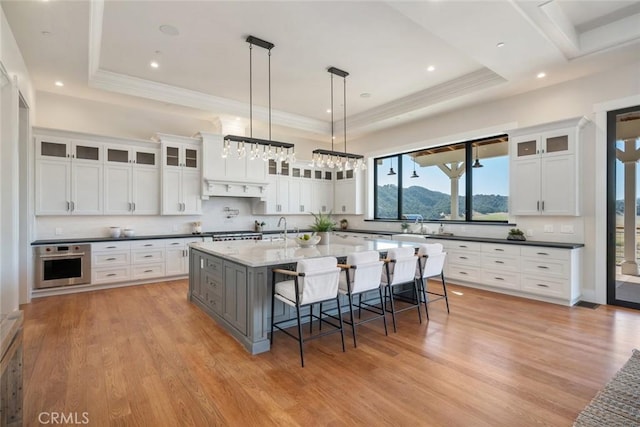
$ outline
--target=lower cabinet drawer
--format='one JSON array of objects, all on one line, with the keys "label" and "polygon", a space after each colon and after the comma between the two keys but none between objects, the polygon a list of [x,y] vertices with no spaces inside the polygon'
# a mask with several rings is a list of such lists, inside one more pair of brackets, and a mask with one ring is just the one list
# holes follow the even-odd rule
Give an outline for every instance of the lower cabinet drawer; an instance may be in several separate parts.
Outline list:
[{"label": "lower cabinet drawer", "polygon": [[204,286],[206,286],[207,290],[211,292],[212,294],[217,296],[222,297],[223,286],[221,282],[217,276],[209,273],[205,273],[205,279]]},{"label": "lower cabinet drawer", "polygon": [[482,254],[482,265],[484,269],[491,270],[495,270],[517,272],[520,270],[519,265],[520,257],[510,256],[497,256],[486,254]]},{"label": "lower cabinet drawer", "polygon": [[520,289],[520,275],[517,273],[495,270],[483,270],[482,275],[482,280],[484,284],[496,287],[507,289]]},{"label": "lower cabinet drawer", "polygon": [[455,264],[450,264],[447,269],[447,275],[445,276],[445,280],[451,279],[454,280],[456,279],[461,280],[473,282],[481,282],[481,271],[479,268],[469,267],[463,265]]},{"label": "lower cabinet drawer", "polygon": [[132,267],[132,273],[131,278],[134,280],[150,278],[157,277],[161,277],[165,275],[165,263],[153,263],[155,264],[141,265],[136,265]]},{"label": "lower cabinet drawer", "polygon": [[117,282],[125,281],[130,279],[130,266],[127,266],[103,268],[92,268],[92,279],[90,283],[95,284]]},{"label": "lower cabinet drawer", "polygon": [[521,289],[524,291],[535,294],[552,297],[564,298],[569,296],[569,284],[566,280],[528,276],[528,277],[523,276]]},{"label": "lower cabinet drawer", "polygon": [[204,262],[204,269],[210,273],[217,277],[222,278],[223,270],[222,261],[221,259],[205,257]]},{"label": "lower cabinet drawer", "polygon": [[116,252],[97,253],[93,253],[92,268],[103,266],[130,265],[130,251],[120,251]]},{"label": "lower cabinet drawer", "polygon": [[449,263],[458,264],[466,266],[481,266],[481,257],[479,252],[464,251],[460,251],[452,250],[447,255],[447,259]]},{"label": "lower cabinet drawer", "polygon": [[568,278],[570,274],[571,264],[569,260],[550,260],[544,259],[522,258],[522,272],[535,277],[544,276],[550,276],[560,278]]},{"label": "lower cabinet drawer", "polygon": [[155,249],[136,251],[132,251],[132,263],[134,264],[164,262],[165,252],[164,248],[160,249]]}]

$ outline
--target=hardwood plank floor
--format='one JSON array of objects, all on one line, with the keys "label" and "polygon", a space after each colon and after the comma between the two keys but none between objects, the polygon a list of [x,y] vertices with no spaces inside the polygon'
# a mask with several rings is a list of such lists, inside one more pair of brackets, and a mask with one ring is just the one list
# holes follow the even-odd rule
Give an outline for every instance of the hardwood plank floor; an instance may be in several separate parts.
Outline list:
[{"label": "hardwood plank floor", "polygon": [[414,310],[398,314],[398,332],[385,338],[382,323],[376,320],[358,328],[358,349],[353,349],[349,328],[346,334],[347,351],[343,354],[337,334],[305,344],[305,368],[300,368],[297,342],[278,332],[272,352],[253,357],[200,310],[186,300],[187,281],[177,281],[37,299],[24,307],[24,425],[38,425],[41,412],[76,413],[79,420],[85,412],[91,426],[335,425],[570,426],[579,412],[631,355],[631,349],[640,347],[640,311],[604,306],[595,309],[560,306],[450,285],[450,316],[441,301],[430,305],[430,321],[419,324]]}]

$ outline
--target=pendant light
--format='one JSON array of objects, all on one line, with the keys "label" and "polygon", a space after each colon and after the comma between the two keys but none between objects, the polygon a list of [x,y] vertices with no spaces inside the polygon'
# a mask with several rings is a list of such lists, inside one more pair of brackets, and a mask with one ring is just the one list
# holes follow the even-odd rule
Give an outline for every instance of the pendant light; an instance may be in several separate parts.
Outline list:
[{"label": "pendant light", "polygon": [[393,158],[390,159],[391,163],[391,166],[389,172],[388,171],[387,175],[392,176],[392,175],[396,175],[396,173],[393,168]]},{"label": "pendant light", "polygon": [[476,154],[475,161],[472,166],[472,168],[480,168],[484,166],[479,161],[478,155],[478,151],[479,149],[477,145],[476,146]]},{"label": "pendant light", "polygon": [[[331,150],[319,149],[312,150],[312,159],[311,166],[325,167],[325,165],[331,168],[337,167],[341,170],[348,170],[353,169],[358,170],[362,170],[366,169],[366,164],[363,155],[347,153],[346,118],[346,78],[350,73],[335,67],[331,67],[327,70],[331,75],[331,81],[330,85],[331,95]],[[336,75],[343,78],[343,103],[344,109],[343,124],[344,128],[343,132],[344,136],[344,152],[334,150],[334,145],[335,137],[334,133],[333,98],[333,76]]]},{"label": "pendant light", "polygon": [[[228,135],[224,136],[223,145],[221,156],[225,159],[230,154],[231,148],[231,143],[235,142],[237,146],[237,154],[239,158],[246,157],[247,145],[251,146],[250,153],[250,160],[261,159],[267,161],[271,159],[278,161],[282,161],[295,162],[295,157],[294,144],[276,141],[271,140],[271,130],[272,126],[271,119],[271,50],[275,45],[269,42],[250,35],[246,40],[249,45],[249,88],[250,108],[249,112],[250,120],[250,136]],[[252,51],[254,45],[268,50],[268,118],[269,140],[253,138],[253,115],[252,92]]]},{"label": "pendant light", "polygon": [[419,178],[419,176],[416,172],[415,166],[416,164],[415,156],[413,159],[413,172],[410,178]]}]

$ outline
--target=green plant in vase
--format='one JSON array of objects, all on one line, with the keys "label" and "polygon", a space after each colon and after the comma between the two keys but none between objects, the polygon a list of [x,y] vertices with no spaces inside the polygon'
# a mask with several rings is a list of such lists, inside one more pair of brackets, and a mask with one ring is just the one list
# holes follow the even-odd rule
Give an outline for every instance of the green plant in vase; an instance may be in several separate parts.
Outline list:
[{"label": "green plant in vase", "polygon": [[333,231],[337,224],[333,220],[331,217],[331,212],[324,214],[321,211],[317,214],[311,212],[314,218],[314,222],[310,225],[310,229],[317,233],[321,238],[319,244],[329,244],[329,240],[330,232]]},{"label": "green plant in vase", "polygon": [[409,228],[409,224],[406,222],[402,222],[400,225],[403,232],[403,233],[407,233]]},{"label": "green plant in vase", "polygon": [[515,228],[511,228],[508,234],[507,240],[515,240],[524,241],[527,239],[526,238],[523,231],[519,229]]}]

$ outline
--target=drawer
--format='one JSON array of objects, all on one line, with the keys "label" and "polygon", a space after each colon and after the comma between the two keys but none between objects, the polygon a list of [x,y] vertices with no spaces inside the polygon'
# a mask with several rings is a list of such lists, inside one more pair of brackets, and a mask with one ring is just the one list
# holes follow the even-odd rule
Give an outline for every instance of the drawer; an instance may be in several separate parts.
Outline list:
[{"label": "drawer", "polygon": [[111,252],[104,252],[94,253],[92,257],[92,268],[103,266],[130,265],[130,252],[128,251],[125,252],[121,251],[113,251]]},{"label": "drawer", "polygon": [[205,281],[204,283],[208,290],[209,290],[214,294],[218,296],[222,297],[223,293],[222,294],[223,287],[221,279],[212,274],[205,272]]},{"label": "drawer", "polygon": [[481,282],[481,271],[479,268],[469,267],[458,265],[449,265],[447,269],[447,273],[445,277],[445,281],[454,280],[462,280],[472,282]]},{"label": "drawer", "polygon": [[482,280],[485,284],[496,287],[500,288],[517,290],[520,289],[520,275],[516,273],[501,271],[483,270],[482,275]]},{"label": "drawer", "polygon": [[130,242],[126,241],[127,242],[117,241],[113,241],[111,242],[100,242],[91,244],[92,252],[120,251],[125,250],[130,250]]},{"label": "drawer", "polygon": [[449,264],[455,264],[465,266],[481,266],[481,256],[479,252],[455,251],[453,250],[447,253],[447,259]]},{"label": "drawer", "polygon": [[514,256],[492,255],[486,254],[482,254],[482,264],[483,268],[491,270],[507,271],[511,271],[518,272],[520,269],[520,257]]},{"label": "drawer", "polygon": [[571,256],[571,250],[567,249],[548,248],[542,247],[537,247],[525,246],[521,248],[521,253],[523,257],[531,257],[548,259],[557,260],[569,260]]},{"label": "drawer", "polygon": [[164,262],[165,256],[165,252],[164,247],[160,249],[142,250],[132,251],[132,264],[143,264],[159,262]]},{"label": "drawer", "polygon": [[467,251],[473,251],[480,252],[482,247],[482,243],[478,242],[458,241],[450,241],[442,242],[448,251],[456,251],[460,250]]},{"label": "drawer", "polygon": [[221,278],[223,269],[222,264],[222,260],[217,258],[205,257],[204,260],[204,269],[212,273],[217,277]]},{"label": "drawer", "polygon": [[165,248],[165,241],[162,239],[155,240],[147,240],[131,241],[131,249],[146,249]]},{"label": "drawer", "polygon": [[524,276],[522,278],[522,290],[531,293],[550,297],[565,298],[569,296],[568,289],[569,291],[569,283],[565,280],[542,277]]},{"label": "drawer", "polygon": [[521,252],[521,248],[516,245],[507,245],[487,243],[483,243],[481,249],[483,253],[499,255],[520,256]]},{"label": "drawer", "polygon": [[560,260],[558,261],[542,259],[522,258],[522,271],[523,275],[538,276],[548,276],[562,278],[568,278],[570,275],[571,264],[569,260]]},{"label": "drawer", "polygon": [[156,264],[141,265],[133,266],[131,278],[134,280],[150,278],[161,277],[165,276],[165,265],[162,263],[154,263]]},{"label": "drawer", "polygon": [[118,282],[126,281],[130,279],[130,268],[127,264],[127,266],[108,268],[92,268],[92,278],[91,283],[94,284]]}]

